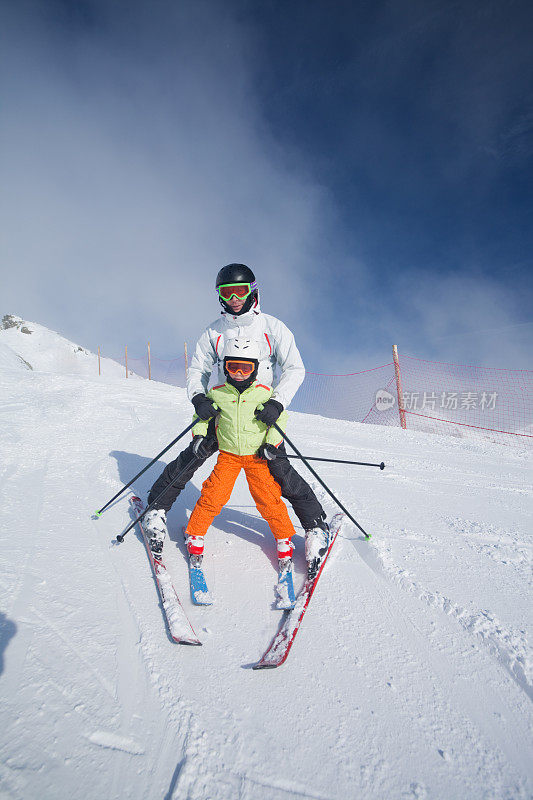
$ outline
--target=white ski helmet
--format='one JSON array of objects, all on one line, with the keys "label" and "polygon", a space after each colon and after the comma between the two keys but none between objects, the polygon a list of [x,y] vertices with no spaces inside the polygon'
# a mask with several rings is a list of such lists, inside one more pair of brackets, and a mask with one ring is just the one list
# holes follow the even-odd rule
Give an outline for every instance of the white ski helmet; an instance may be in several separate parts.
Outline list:
[{"label": "white ski helmet", "polygon": [[234,359],[241,359],[259,361],[260,357],[260,348],[259,341],[245,338],[231,338],[226,343],[223,352],[223,359],[229,358]]},{"label": "white ski helmet", "polygon": [[[260,350],[260,344],[255,340],[244,338],[231,338],[226,343],[223,352],[223,357],[224,373],[228,382],[240,391],[251,386],[255,379],[259,368]],[[245,361],[252,362],[254,367],[251,373],[245,377],[237,380],[237,372],[232,376],[227,369],[226,365],[228,361]]]}]

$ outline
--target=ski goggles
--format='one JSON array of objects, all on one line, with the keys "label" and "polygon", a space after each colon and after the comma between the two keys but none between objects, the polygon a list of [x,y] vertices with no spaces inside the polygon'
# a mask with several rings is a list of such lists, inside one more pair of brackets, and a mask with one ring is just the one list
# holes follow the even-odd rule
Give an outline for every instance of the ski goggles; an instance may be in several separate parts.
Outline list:
[{"label": "ski goggles", "polygon": [[253,372],[256,366],[254,362],[232,359],[228,359],[225,363],[225,367],[228,373],[233,376],[240,373],[245,378],[249,377]]},{"label": "ski goggles", "polygon": [[257,287],[257,282],[251,283],[223,284],[218,287],[219,297],[226,301],[230,300],[234,295],[239,299],[246,299]]}]

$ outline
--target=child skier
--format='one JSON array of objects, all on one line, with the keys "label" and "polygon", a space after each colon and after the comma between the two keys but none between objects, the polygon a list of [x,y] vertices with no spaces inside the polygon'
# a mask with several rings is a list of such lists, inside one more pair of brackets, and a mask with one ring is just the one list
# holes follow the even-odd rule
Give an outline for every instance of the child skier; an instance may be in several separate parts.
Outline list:
[{"label": "child skier", "polygon": [[[294,546],[291,540],[295,531],[281,497],[281,488],[269,471],[266,460],[269,447],[277,447],[283,439],[273,427],[269,428],[255,416],[257,407],[266,403],[273,393],[273,388],[260,384],[256,379],[260,355],[259,343],[249,339],[235,338],[228,341],[223,352],[223,369],[227,379],[225,384],[213,387],[207,394],[217,410],[216,433],[220,452],[215,466],[209,478],[203,483],[201,495],[190,517],[185,533],[188,552],[192,558],[202,558],[204,547],[204,537],[211,523],[229,500],[238,474],[244,469],[250,491],[260,513],[269,525],[277,543],[277,552],[281,568],[289,566]],[[193,429],[193,452],[201,457],[209,422],[198,419],[198,423]],[[277,423],[282,427],[286,424],[287,413],[283,411]]]}]

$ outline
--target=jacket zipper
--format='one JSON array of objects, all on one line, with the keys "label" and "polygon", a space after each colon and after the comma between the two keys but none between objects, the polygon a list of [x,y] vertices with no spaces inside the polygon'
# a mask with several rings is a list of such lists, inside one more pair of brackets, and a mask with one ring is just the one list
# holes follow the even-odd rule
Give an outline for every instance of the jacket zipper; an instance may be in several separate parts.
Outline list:
[{"label": "jacket zipper", "polygon": [[237,426],[238,440],[238,444],[239,456],[242,448],[241,445],[241,435],[240,412],[240,407],[242,394],[241,396],[240,392],[238,396],[237,407]]}]

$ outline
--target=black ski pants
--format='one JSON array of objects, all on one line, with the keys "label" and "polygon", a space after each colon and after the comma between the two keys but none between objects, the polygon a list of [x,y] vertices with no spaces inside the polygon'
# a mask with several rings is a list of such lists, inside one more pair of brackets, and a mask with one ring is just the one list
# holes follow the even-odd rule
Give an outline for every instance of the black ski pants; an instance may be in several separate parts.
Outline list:
[{"label": "black ski pants", "polygon": [[[282,495],[291,505],[304,530],[310,530],[325,518],[325,513],[311,487],[294,468],[287,457],[284,442],[277,448],[279,454],[277,458],[266,463],[275,480],[281,487]],[[198,468],[212,455],[218,451],[218,443],[215,433],[214,420],[211,420],[204,443],[211,450],[210,455],[202,459],[194,456],[192,449],[193,443],[183,450],[175,460],[169,464],[153,485],[148,496],[149,504],[163,493],[156,506],[168,512],[178,496]],[[176,478],[176,483],[171,485]]]}]

